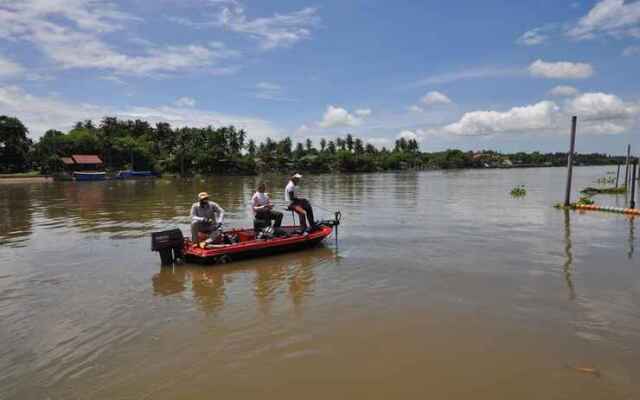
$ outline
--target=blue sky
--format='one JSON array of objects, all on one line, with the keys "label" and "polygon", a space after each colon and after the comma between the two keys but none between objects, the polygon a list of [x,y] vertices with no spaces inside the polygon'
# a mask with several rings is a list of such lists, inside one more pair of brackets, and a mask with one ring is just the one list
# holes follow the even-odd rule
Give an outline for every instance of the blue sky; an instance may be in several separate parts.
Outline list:
[{"label": "blue sky", "polygon": [[290,135],[300,140],[353,133],[378,146],[389,146],[400,136],[419,139],[423,150],[491,148],[506,151],[566,151],[571,114],[579,117],[578,150],[622,153],[627,142],[636,145],[640,100],[637,74],[640,69],[640,2],[619,0],[583,1],[346,1],[156,0],[109,1],[83,0],[0,0],[0,114],[15,115],[25,122],[35,139],[49,128],[67,130],[75,121],[90,118],[98,121],[105,115],[171,122],[174,126],[235,124],[246,129],[254,139]]}]

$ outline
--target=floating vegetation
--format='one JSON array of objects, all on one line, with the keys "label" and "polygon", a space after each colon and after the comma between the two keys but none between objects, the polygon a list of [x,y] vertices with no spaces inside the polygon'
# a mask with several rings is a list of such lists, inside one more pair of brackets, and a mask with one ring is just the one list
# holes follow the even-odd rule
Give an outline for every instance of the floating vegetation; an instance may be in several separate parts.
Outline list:
[{"label": "floating vegetation", "polygon": [[621,186],[617,188],[613,187],[605,188],[600,188],[588,187],[582,190],[581,193],[584,194],[591,196],[598,194],[622,194],[626,193],[626,186]]},{"label": "floating vegetation", "polygon": [[615,184],[616,180],[616,178],[612,176],[606,176],[604,177],[598,178],[595,182],[602,185],[613,184]]},{"label": "floating vegetation", "polygon": [[577,202],[576,201],[575,205],[593,205],[594,203],[594,201],[588,196],[581,196]]},{"label": "floating vegetation", "polygon": [[524,186],[525,185],[520,185],[513,188],[510,193],[512,197],[521,197],[526,196],[527,192],[527,191]]}]

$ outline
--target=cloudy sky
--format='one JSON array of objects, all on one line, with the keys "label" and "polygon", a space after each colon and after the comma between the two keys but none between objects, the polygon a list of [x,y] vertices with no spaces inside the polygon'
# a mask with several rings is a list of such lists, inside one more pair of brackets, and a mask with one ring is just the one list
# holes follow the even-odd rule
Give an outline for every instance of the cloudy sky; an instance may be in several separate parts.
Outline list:
[{"label": "cloudy sky", "polygon": [[0,0],[0,113],[20,117],[35,139],[50,128],[68,130],[75,121],[112,115],[196,126],[231,124],[245,128],[256,139],[289,135],[298,139],[328,137],[352,133],[380,146],[389,145],[399,136],[418,138],[424,150],[489,148],[507,151],[566,151],[570,116],[579,115],[578,151],[622,153],[627,142],[639,146],[640,95],[640,1],[619,0],[453,1],[395,1],[335,0],[316,1],[200,0]]}]

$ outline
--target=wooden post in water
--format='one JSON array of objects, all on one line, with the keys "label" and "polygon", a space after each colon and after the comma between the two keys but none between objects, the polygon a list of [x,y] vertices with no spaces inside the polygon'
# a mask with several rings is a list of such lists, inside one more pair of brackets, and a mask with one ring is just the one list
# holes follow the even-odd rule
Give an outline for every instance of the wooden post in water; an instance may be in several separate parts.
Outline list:
[{"label": "wooden post in water", "polygon": [[636,184],[636,172],[638,163],[637,159],[633,161],[632,174],[631,189],[631,193],[630,208],[634,209],[635,208],[636,208],[635,200]]},{"label": "wooden post in water", "polygon": [[567,163],[567,179],[565,197],[564,205],[567,207],[570,205],[571,195],[572,174],[573,160],[574,153],[575,149],[575,141],[577,120],[577,116],[573,116],[572,119],[570,146]]},{"label": "wooden post in water", "polygon": [[627,192],[628,192],[629,184],[629,175],[630,159],[631,147],[629,143],[627,150],[626,166],[625,171],[625,187],[627,188]]},{"label": "wooden post in water", "polygon": [[615,184],[615,188],[617,189],[619,185],[620,166],[620,163],[618,163],[617,166],[617,171]]}]

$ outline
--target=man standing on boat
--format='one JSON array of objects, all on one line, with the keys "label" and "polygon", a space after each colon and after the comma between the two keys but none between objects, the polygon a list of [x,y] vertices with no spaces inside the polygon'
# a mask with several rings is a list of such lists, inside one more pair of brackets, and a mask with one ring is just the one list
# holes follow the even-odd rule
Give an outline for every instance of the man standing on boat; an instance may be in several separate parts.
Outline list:
[{"label": "man standing on boat", "polygon": [[273,205],[270,198],[266,192],[266,185],[263,183],[259,183],[257,190],[252,197],[251,202],[254,213],[256,219],[267,221],[270,225],[272,220],[274,223],[274,228],[280,228],[283,216],[281,212],[273,210]]},{"label": "man standing on boat", "polygon": [[192,242],[195,244],[198,240],[198,232],[204,232],[209,234],[209,241],[216,239],[222,230],[222,226],[224,215],[224,210],[216,203],[209,200],[209,195],[205,192],[200,192],[198,196],[199,201],[192,205],[190,214],[191,216],[191,228]]},{"label": "man standing on boat", "polygon": [[[311,230],[315,230],[316,226],[312,207],[308,200],[297,196],[298,188],[298,184],[303,175],[296,173],[290,179],[285,189],[285,201],[289,203],[288,209],[289,209],[297,213],[299,217],[301,225],[305,232],[309,232]],[[310,229],[307,225],[307,217],[309,221]]]}]

